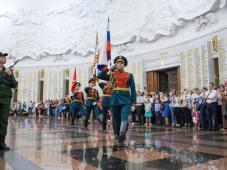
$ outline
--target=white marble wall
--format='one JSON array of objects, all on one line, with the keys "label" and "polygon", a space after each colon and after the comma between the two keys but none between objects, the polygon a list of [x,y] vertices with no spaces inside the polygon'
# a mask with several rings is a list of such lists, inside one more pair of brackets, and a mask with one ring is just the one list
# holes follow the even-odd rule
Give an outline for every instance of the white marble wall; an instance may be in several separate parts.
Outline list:
[{"label": "white marble wall", "polygon": [[219,43],[219,49],[218,54],[219,52],[219,77],[221,82],[224,83],[222,82],[227,81],[227,35],[226,37],[220,38]]},{"label": "white marble wall", "polygon": [[[82,86],[81,89],[84,89],[88,84],[88,78],[89,80],[90,76],[88,73],[88,65],[86,64],[84,65],[73,65],[57,67],[49,67],[27,68],[18,68],[14,71],[16,72],[17,70],[18,74],[18,79],[17,77],[18,85],[18,100],[21,101],[38,101],[39,99],[39,84],[41,80],[44,81],[44,91],[43,96],[44,100],[51,99],[57,99],[62,98],[64,97],[65,89],[64,82],[67,78],[69,81],[69,90],[71,89],[71,85],[75,66],[77,69],[77,81],[81,82]],[[44,69],[44,78],[40,78],[39,71],[43,69]],[[67,69],[69,69],[69,76],[67,77],[66,78],[65,71]]]},{"label": "white marble wall", "polygon": [[18,85],[18,100],[21,101],[28,101],[30,100],[37,101],[38,91],[38,70],[36,69],[27,68],[25,69],[18,69],[18,79],[17,77]]}]

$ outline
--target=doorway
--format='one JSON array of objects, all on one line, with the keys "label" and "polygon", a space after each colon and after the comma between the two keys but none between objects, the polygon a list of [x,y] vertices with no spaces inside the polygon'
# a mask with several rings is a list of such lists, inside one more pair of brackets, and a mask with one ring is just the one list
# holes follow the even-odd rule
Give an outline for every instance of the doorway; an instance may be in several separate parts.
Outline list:
[{"label": "doorway", "polygon": [[174,89],[177,91],[179,91],[181,89],[180,84],[180,67],[173,67],[175,68],[171,68],[160,70],[158,70],[147,72],[147,91],[149,92],[153,91],[157,93],[160,92],[168,92],[172,89]]}]

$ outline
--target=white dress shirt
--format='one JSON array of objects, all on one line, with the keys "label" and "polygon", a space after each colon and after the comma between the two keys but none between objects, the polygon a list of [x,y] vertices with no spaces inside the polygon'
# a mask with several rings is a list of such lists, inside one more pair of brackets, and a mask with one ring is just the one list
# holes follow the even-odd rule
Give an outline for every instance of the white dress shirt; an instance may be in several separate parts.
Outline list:
[{"label": "white dress shirt", "polygon": [[218,91],[213,89],[210,91],[210,90],[206,92],[205,96],[208,98],[206,102],[210,104],[211,103],[217,102],[218,98]]},{"label": "white dress shirt", "polygon": [[137,106],[145,104],[144,103],[144,97],[142,96],[137,96],[136,98],[137,100],[136,106],[137,104]]}]

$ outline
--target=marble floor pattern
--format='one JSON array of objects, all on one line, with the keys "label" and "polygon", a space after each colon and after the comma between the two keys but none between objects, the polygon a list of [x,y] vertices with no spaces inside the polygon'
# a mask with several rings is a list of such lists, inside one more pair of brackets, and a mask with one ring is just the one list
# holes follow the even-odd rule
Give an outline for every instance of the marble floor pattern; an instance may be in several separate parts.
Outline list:
[{"label": "marble floor pattern", "polygon": [[140,126],[136,126],[130,127],[127,137],[126,146],[124,149],[119,149],[116,142],[113,138],[111,126],[108,133],[101,133],[100,125],[96,124],[90,126],[90,130],[83,129],[81,122],[78,122],[75,129],[69,125],[69,121],[43,117],[39,118],[31,118],[22,117],[18,118],[10,118],[8,128],[7,143],[12,149],[6,152],[0,151],[0,170],[38,170],[42,169],[51,170],[94,170],[98,169],[109,170],[159,170],[175,170],[179,169],[190,170],[227,170],[227,132],[201,131],[201,132],[191,129],[166,128],[154,126],[148,128]]}]

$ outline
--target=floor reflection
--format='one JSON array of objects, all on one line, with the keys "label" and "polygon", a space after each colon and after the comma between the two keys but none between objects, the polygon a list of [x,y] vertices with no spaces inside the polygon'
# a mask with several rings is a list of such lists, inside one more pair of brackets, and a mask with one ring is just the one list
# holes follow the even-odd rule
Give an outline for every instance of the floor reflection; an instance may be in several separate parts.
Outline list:
[{"label": "floor reflection", "polygon": [[91,130],[84,130],[80,121],[76,128],[72,128],[67,120],[60,120],[52,118],[11,118],[9,121],[9,132],[7,136],[7,143],[13,148],[8,152],[4,152],[0,151],[0,169],[3,170],[19,169],[23,170],[30,169],[59,169],[63,170],[74,169],[78,169],[85,170],[90,169],[119,170],[164,169],[209,169],[210,166],[214,169],[226,169],[227,165],[227,134],[225,133],[203,131],[199,132],[187,129],[177,129],[157,127],[145,128],[140,126],[130,127],[126,143],[126,147],[123,149],[118,148],[116,142],[113,138],[111,127],[109,125],[109,132],[105,134],[101,132],[99,125],[92,125]]}]

